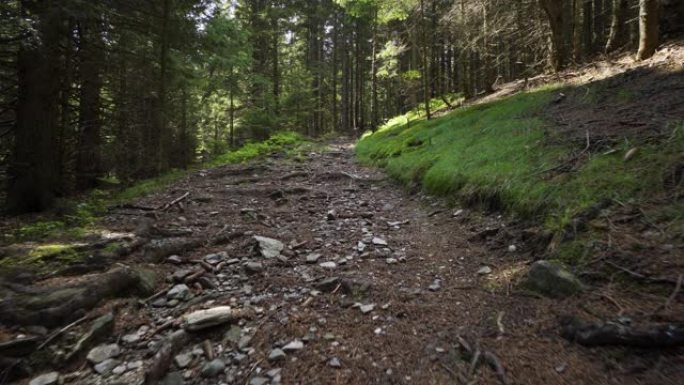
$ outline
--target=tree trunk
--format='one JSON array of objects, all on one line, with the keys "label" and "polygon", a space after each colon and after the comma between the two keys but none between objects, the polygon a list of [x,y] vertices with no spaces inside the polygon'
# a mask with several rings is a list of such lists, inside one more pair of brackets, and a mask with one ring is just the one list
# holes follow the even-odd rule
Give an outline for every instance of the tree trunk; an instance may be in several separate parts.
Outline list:
[{"label": "tree trunk", "polygon": [[102,37],[99,30],[100,20],[94,18],[81,21],[78,26],[79,38],[79,52],[81,56],[80,67],[81,84],[79,106],[79,118],[80,140],[78,148],[78,155],[76,175],[77,179],[77,189],[82,190],[97,187],[97,178],[101,172],[101,129],[102,123],[100,117],[100,95],[102,84],[100,69],[103,63],[104,49],[102,42]]},{"label": "tree trunk", "polygon": [[564,0],[540,0],[542,8],[546,14],[548,19],[551,31],[551,52],[550,59],[552,67],[557,71],[561,70],[564,67],[566,59],[566,51],[564,35]]},{"label": "tree trunk", "polygon": [[420,0],[420,14],[421,44],[423,48],[420,53],[421,59],[423,86],[423,97],[427,121],[431,119],[430,100],[430,89],[429,85],[430,79],[430,73],[428,61],[428,55],[427,40],[425,22],[425,17],[424,0]]},{"label": "tree trunk", "polygon": [[58,185],[59,166],[56,161],[57,156],[55,142],[58,125],[58,107],[60,80],[59,67],[60,27],[61,17],[55,7],[46,7],[33,1],[23,1],[20,3],[22,15],[27,19],[29,14],[39,16],[37,27],[40,43],[30,42],[26,39],[19,49],[17,64],[18,88],[18,98],[15,111],[16,119],[14,146],[10,168],[7,197],[7,209],[14,213],[45,210],[53,203]]},{"label": "tree trunk", "polygon": [[371,129],[373,132],[377,129],[379,122],[378,105],[377,62],[377,28],[378,20],[377,15],[378,11],[374,10],[372,33],[372,44],[371,67]]},{"label": "tree trunk", "polygon": [[637,55],[637,60],[643,60],[651,57],[655,52],[658,45],[659,33],[659,7],[658,0],[640,0],[639,6],[639,31],[640,35],[639,42],[639,47]]}]

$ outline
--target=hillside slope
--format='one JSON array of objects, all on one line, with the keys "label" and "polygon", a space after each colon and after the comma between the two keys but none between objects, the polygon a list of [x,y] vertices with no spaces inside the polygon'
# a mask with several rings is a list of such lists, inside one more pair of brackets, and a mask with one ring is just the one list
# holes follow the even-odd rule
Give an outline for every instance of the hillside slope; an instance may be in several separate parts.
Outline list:
[{"label": "hillside slope", "polygon": [[[478,206],[491,211],[505,211],[526,222],[542,224],[545,231],[553,233],[545,252],[575,263],[595,253],[587,252],[587,246],[622,238],[627,234],[642,248],[665,244],[681,246],[684,220],[683,184],[684,166],[684,46],[677,44],[664,48],[650,61],[635,64],[627,57],[616,61],[598,63],[554,76],[543,76],[528,80],[527,85],[543,84],[524,92],[524,81],[504,85],[496,94],[428,121],[396,118],[376,133],[366,136],[357,144],[356,155],[363,163],[381,166],[391,175],[403,183],[454,199],[467,206]],[[679,257],[675,264],[680,270],[684,267]]]}]

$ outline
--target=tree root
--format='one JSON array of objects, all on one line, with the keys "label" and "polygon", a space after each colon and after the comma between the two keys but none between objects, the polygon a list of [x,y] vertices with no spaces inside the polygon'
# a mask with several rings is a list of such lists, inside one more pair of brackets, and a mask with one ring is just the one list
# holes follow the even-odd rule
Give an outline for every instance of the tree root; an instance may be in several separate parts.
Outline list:
[{"label": "tree root", "polygon": [[86,282],[75,285],[56,288],[43,288],[35,290],[31,293],[14,292],[0,302],[0,321],[7,324],[32,325],[42,325],[48,327],[56,327],[73,321],[83,316],[85,312],[95,307],[104,299],[134,295],[147,295],[154,290],[156,277],[151,272],[126,268],[118,268],[103,274],[96,275]]},{"label": "tree root", "polygon": [[639,348],[672,348],[684,346],[684,326],[672,324],[664,324],[645,326],[637,328],[616,323],[590,324],[575,318],[563,320],[561,335],[566,339],[584,346],[625,346]]}]

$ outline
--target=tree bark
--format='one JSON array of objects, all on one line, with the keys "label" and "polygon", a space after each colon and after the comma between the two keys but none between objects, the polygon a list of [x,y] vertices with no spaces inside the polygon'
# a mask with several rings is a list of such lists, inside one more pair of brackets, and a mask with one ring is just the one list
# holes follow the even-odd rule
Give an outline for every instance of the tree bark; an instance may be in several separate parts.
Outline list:
[{"label": "tree bark", "polygon": [[637,60],[643,60],[651,57],[655,52],[658,45],[659,33],[659,5],[658,0],[640,0],[639,7],[639,47],[637,55]]},{"label": "tree bark", "polygon": [[100,94],[102,85],[101,74],[101,68],[104,54],[101,34],[99,30],[100,20],[96,18],[89,18],[86,15],[86,19],[81,21],[78,26],[79,38],[79,52],[81,56],[80,66],[81,86],[79,100],[79,119],[80,139],[79,143],[76,175],[77,187],[80,191],[96,187],[97,179],[101,172],[101,139]]},{"label": "tree bark", "polygon": [[564,35],[564,0],[540,0],[541,6],[547,16],[551,31],[551,50],[550,61],[553,68],[557,71],[561,70],[565,66],[566,56],[566,51]]},{"label": "tree bark", "polygon": [[25,0],[20,3],[22,16],[28,18],[29,14],[38,16],[37,33],[40,39],[40,43],[24,41],[19,49],[17,65],[18,87],[18,99],[15,110],[16,118],[16,125],[13,154],[9,171],[10,179],[8,183],[7,204],[8,211],[15,213],[44,210],[52,205],[59,184],[57,178],[59,171],[55,141],[57,133],[59,112],[58,107],[60,81],[59,70],[59,51],[61,34],[59,28],[61,17],[55,7],[47,7],[34,1]]}]

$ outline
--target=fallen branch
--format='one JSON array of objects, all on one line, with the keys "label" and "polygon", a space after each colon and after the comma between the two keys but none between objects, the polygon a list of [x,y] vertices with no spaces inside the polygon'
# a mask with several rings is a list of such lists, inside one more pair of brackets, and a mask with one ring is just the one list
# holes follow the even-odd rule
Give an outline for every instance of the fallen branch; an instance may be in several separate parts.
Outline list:
[{"label": "fallen branch", "polygon": [[684,278],[684,275],[680,274],[678,278],[677,283],[674,290],[671,294],[667,299],[665,303],[657,308],[652,312],[652,316],[656,314],[662,310],[667,310],[670,306],[672,302],[676,299],[680,292]]},{"label": "fallen branch", "polygon": [[677,281],[664,277],[651,277],[631,270],[616,264],[610,261],[605,261],[605,263],[635,278],[646,281],[651,283],[668,284],[676,285]]},{"label": "fallen branch", "polygon": [[457,335],[457,340],[459,347],[464,359],[471,362],[470,371],[470,375],[471,377],[478,365],[478,363],[484,361],[495,373],[499,381],[503,385],[511,385],[507,378],[504,367],[498,358],[493,352],[486,350],[481,350],[477,348],[474,349],[463,337]]},{"label": "fallen branch", "polygon": [[162,211],[166,211],[172,207],[178,204],[190,196],[190,192],[186,192],[186,193],[170,202],[157,208],[158,210]]},{"label": "fallen branch", "polygon": [[86,315],[58,330],[52,334],[42,343],[36,349],[36,351],[39,351],[46,346],[52,341],[59,336],[70,329],[94,317]]}]

